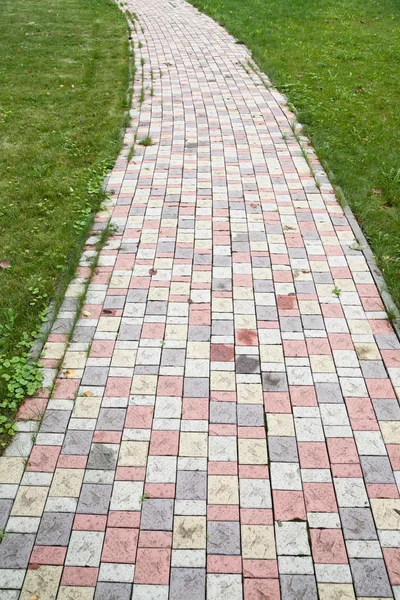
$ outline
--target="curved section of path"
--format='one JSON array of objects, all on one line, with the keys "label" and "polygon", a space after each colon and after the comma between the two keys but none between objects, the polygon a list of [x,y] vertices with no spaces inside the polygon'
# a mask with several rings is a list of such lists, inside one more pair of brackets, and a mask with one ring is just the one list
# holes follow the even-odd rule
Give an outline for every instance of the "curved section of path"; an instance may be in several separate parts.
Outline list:
[{"label": "curved section of path", "polygon": [[[181,0],[127,0],[132,13],[137,67],[133,122],[138,131],[129,130],[125,141],[130,145],[136,132],[135,154],[129,163],[127,145],[112,172],[108,188],[113,191],[113,221],[119,229],[100,254],[100,261],[43,421],[30,416],[0,462],[3,519],[6,533],[0,547],[1,600],[205,600],[350,600],[356,598],[400,598],[400,501],[398,489],[400,462],[400,414],[395,387],[400,385],[400,349],[366,263],[348,223],[318,163],[313,163],[322,183],[318,187],[290,127],[291,116],[278,93],[252,69],[246,49],[205,16]],[[71,287],[45,351],[45,366],[54,368],[66,347],[65,323],[80,289],[79,282]],[[29,431],[40,426],[32,452]],[[33,401],[23,407],[22,417],[27,417]],[[47,400],[45,393],[35,404],[43,408]],[[138,144],[149,135],[153,145]],[[88,250],[78,275],[83,277]]]}]

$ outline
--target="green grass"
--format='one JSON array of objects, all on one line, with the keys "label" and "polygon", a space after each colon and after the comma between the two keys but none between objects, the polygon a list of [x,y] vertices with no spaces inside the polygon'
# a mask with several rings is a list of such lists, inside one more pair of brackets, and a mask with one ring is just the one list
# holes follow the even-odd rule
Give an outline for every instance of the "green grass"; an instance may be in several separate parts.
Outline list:
[{"label": "green grass", "polygon": [[369,241],[396,302],[400,307],[400,78],[398,74],[400,59],[400,3],[396,0],[245,0],[192,0],[193,4],[223,25],[252,51],[254,59],[296,108],[298,120],[302,123],[333,183],[341,187]]},{"label": "green grass", "polygon": [[[3,0],[0,4],[0,331],[0,362],[25,351],[33,332],[38,330],[44,311],[52,299],[60,298],[76,267],[92,219],[104,196],[100,189],[102,178],[117,157],[121,144],[121,130],[124,124],[129,76],[129,54],[127,24],[124,16],[112,0]],[[3,398],[10,396],[3,382],[0,386],[0,412],[7,413],[7,404]],[[1,366],[0,376],[9,374],[14,368]],[[24,339],[28,341],[22,348],[20,342]]]},{"label": "green grass", "polygon": [[146,136],[146,137],[139,141],[138,144],[141,145],[145,147],[153,145],[153,141],[151,137],[150,136]]}]

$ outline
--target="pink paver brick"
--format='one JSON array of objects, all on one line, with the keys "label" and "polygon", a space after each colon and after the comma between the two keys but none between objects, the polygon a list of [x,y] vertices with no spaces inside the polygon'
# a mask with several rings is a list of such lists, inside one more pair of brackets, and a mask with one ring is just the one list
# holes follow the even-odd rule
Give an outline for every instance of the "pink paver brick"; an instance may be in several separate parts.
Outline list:
[{"label": "pink paver brick", "polygon": [[117,467],[115,477],[116,480],[121,481],[144,481],[146,473],[146,467]]},{"label": "pink paver brick", "polygon": [[241,509],[240,511],[241,523],[248,525],[271,525],[273,522],[273,517],[272,510],[268,509]]},{"label": "pink paver brick", "polygon": [[179,436],[179,431],[163,431],[153,430],[151,437],[149,455],[170,456],[178,456]]},{"label": "pink paver brick", "polygon": [[208,398],[183,398],[182,405],[182,418],[192,420],[204,420],[208,419],[209,406],[209,402]]},{"label": "pink paver brick", "polygon": [[208,520],[213,521],[239,521],[239,506],[235,505],[208,505],[207,510],[207,516]]},{"label": "pink paver brick", "polygon": [[361,465],[356,463],[345,464],[341,463],[331,464],[331,471],[333,477],[344,478],[360,478],[363,476],[362,473]]},{"label": "pink paver brick", "polygon": [[358,463],[359,459],[355,443],[352,438],[329,438],[327,441],[329,456],[332,463]]},{"label": "pink paver brick", "polygon": [[160,376],[158,380],[157,394],[161,396],[182,396],[183,386],[183,377]]},{"label": "pink paver brick", "polygon": [[62,565],[64,562],[67,550],[67,549],[63,547],[49,546],[34,546],[31,556],[30,561],[32,563],[47,565]]},{"label": "pink paver brick", "polygon": [[71,567],[65,566],[63,572],[61,581],[61,585],[66,586],[89,587],[94,587],[97,582],[99,569],[92,567]]},{"label": "pink paver brick", "polygon": [[27,467],[27,471],[42,472],[54,472],[60,452],[61,449],[60,446],[43,446],[35,445],[32,450]]},{"label": "pink paver brick", "polygon": [[107,383],[105,392],[105,396],[112,397],[125,397],[129,396],[131,385],[131,378],[125,377],[109,377]]},{"label": "pink paver brick", "polygon": [[390,581],[392,585],[400,585],[400,548],[383,548],[383,554],[385,562],[388,572]]},{"label": "pink paver brick", "polygon": [[332,483],[315,483],[307,482],[303,484],[305,501],[307,512],[337,512],[337,507],[335,493]]},{"label": "pink paver brick", "polygon": [[153,416],[154,409],[150,406],[128,406],[125,423],[125,428],[140,429],[147,429],[151,428]]},{"label": "pink paver brick", "polygon": [[138,529],[113,528],[109,527],[106,532],[102,554],[102,562],[133,563],[135,562],[138,537]]},{"label": "pink paver brick", "polygon": [[175,484],[165,483],[159,483],[145,482],[145,493],[149,495],[150,498],[175,498]]},{"label": "pink paver brick", "polygon": [[389,379],[366,379],[366,384],[371,398],[396,398],[396,396],[392,385]]},{"label": "pink paver brick", "polygon": [[280,592],[280,588],[278,579],[244,579],[244,600],[257,600],[260,598],[267,598],[271,600],[280,600],[281,597]]},{"label": "pink paver brick", "polygon": [[138,548],[137,559],[135,569],[135,583],[140,584],[167,585],[169,581],[170,560],[171,556],[171,550],[166,548]]},{"label": "pink paver brick", "polygon": [[117,527],[126,528],[138,528],[140,520],[140,513],[137,511],[110,511],[108,517],[107,525],[111,528],[119,528]]},{"label": "pink paver brick", "polygon": [[19,408],[17,416],[19,420],[40,420],[45,411],[47,404],[47,399],[43,398],[26,398]]},{"label": "pink paver brick", "polygon": [[317,406],[317,403],[315,389],[311,386],[290,386],[290,396],[291,402],[293,406]]},{"label": "pink paver brick", "polygon": [[290,413],[292,412],[289,394],[284,392],[265,392],[264,395],[264,403],[266,412],[275,413]]},{"label": "pink paver brick", "polygon": [[312,553],[315,563],[320,564],[342,564],[347,563],[347,555],[342,532],[336,529],[311,529],[310,533],[311,537]]},{"label": "pink paver brick", "polygon": [[273,500],[275,515],[275,519],[279,521],[292,521],[296,519],[305,520],[306,518],[306,511],[303,493],[299,491],[274,490],[273,493]]},{"label": "pink paver brick", "polygon": [[259,578],[263,579],[268,578],[278,578],[278,565],[276,560],[254,559],[243,559],[243,577]]},{"label": "pink paver brick", "polygon": [[172,533],[165,531],[147,531],[141,530],[139,540],[139,548],[170,548],[172,544]]},{"label": "pink paver brick", "polygon": [[93,442],[96,443],[115,444],[119,444],[121,440],[122,433],[118,431],[95,431],[93,435]]},{"label": "pink paver brick", "polygon": [[104,531],[106,527],[107,521],[107,515],[100,515],[76,514],[74,519],[73,526],[73,530],[92,531]]},{"label": "pink paver brick", "polygon": [[84,469],[86,466],[88,458],[87,456],[71,455],[59,455],[57,463],[57,468],[80,469]]},{"label": "pink paver brick", "polygon": [[308,468],[315,469],[329,468],[329,460],[326,446],[324,442],[298,442],[298,448],[301,468]]},{"label": "pink paver brick", "polygon": [[79,385],[79,381],[74,379],[56,379],[55,386],[53,392],[53,398],[65,399],[69,399],[73,400],[77,392]]},{"label": "pink paver brick", "polygon": [[230,556],[212,555],[208,555],[207,560],[207,573],[242,573],[242,560],[240,556]]}]

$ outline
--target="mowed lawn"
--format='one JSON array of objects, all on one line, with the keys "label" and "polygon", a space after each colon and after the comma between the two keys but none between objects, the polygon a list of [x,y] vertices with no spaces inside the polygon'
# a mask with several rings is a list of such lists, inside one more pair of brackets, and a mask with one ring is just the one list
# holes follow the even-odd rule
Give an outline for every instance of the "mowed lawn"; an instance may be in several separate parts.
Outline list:
[{"label": "mowed lawn", "polygon": [[4,375],[23,379],[24,369],[18,374],[15,366],[9,366],[6,359],[23,353],[26,348],[20,346],[21,339],[32,339],[32,332],[38,331],[44,311],[54,297],[60,297],[76,267],[90,224],[90,220],[101,204],[102,195],[99,191],[102,178],[117,157],[120,146],[129,77],[129,51],[126,19],[112,0],[1,0],[0,5],[0,352],[1,399],[0,413],[10,415],[8,410],[13,394],[6,390]]},{"label": "mowed lawn", "polygon": [[303,124],[321,160],[330,173],[333,183],[341,187],[368,239],[396,302],[400,307],[400,3],[396,0],[241,0],[192,0],[193,4],[223,25],[252,51],[254,59],[297,109],[299,121]]}]

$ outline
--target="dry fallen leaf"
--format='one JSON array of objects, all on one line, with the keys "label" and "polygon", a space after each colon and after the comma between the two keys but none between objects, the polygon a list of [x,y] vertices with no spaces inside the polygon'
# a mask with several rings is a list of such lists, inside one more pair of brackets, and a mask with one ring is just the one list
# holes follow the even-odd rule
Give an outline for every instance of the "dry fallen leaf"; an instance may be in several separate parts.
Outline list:
[{"label": "dry fallen leaf", "polygon": [[64,372],[65,377],[70,378],[79,376],[78,375],[75,370],[70,369],[66,369]]},{"label": "dry fallen leaf", "polygon": [[156,270],[152,268],[153,269],[149,269],[149,274],[152,276],[157,274],[157,270]]},{"label": "dry fallen leaf", "polygon": [[89,311],[85,310],[83,310],[82,313],[83,316],[86,317],[90,317],[91,315],[91,313]]},{"label": "dry fallen leaf", "polygon": [[[40,597],[38,596],[40,595],[34,594],[30,596],[28,600],[39,600]],[[39,565],[36,566],[39,567]]]},{"label": "dry fallen leaf", "polygon": [[93,395],[93,393],[89,391],[86,392],[85,393],[84,391],[83,396],[88,397],[92,397]]},{"label": "dry fallen leaf", "polygon": [[3,269],[7,269],[11,267],[11,263],[7,260],[3,260],[5,261],[0,261],[0,268]]}]

